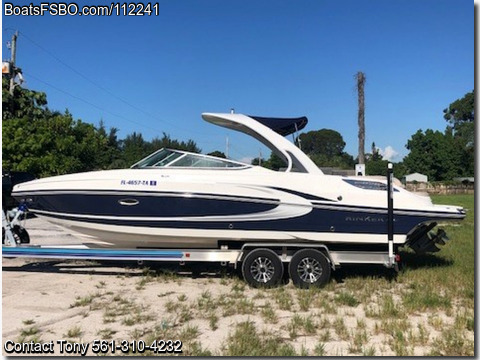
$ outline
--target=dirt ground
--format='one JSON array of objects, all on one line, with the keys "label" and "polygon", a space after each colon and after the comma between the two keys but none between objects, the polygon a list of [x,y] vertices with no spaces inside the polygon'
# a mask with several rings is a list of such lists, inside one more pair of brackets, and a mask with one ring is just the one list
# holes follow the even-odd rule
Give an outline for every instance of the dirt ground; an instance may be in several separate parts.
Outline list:
[{"label": "dirt ground", "polygon": [[[212,271],[206,274],[195,268],[193,273],[166,272],[162,275],[134,263],[128,264],[26,259],[2,259],[2,341],[50,343],[55,355],[81,355],[81,344],[90,344],[84,351],[86,355],[98,355],[93,346],[95,339],[120,347],[123,341],[145,341],[148,345],[153,339],[182,340],[184,355],[219,355],[232,353],[232,341],[242,342],[241,334],[236,333],[239,324],[252,323],[263,338],[288,343],[297,354],[320,355],[398,355],[397,339],[381,330],[382,322],[365,315],[370,310],[365,306],[340,305],[307,298],[290,284],[281,289],[265,290],[251,289],[233,272]],[[408,320],[412,338],[418,343],[407,354],[424,355],[431,351],[434,337],[440,334],[430,313],[411,315]],[[35,244],[78,244],[79,240],[74,236],[39,219],[30,219],[26,226]],[[437,323],[448,324],[453,319],[442,313]],[[125,355],[119,347],[113,354],[108,347],[107,355]],[[61,349],[60,339],[79,346],[69,348],[65,342]],[[311,309],[301,305],[304,300],[312,304]],[[6,353],[4,346],[3,355],[21,355]],[[422,335],[416,329],[428,333]],[[396,322],[391,326],[402,326]],[[238,336],[240,340],[231,340]]]}]

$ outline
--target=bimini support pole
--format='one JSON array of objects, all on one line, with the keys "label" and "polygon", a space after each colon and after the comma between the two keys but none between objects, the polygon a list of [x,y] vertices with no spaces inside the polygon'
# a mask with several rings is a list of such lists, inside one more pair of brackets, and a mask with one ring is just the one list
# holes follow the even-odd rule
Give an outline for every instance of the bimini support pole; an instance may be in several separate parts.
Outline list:
[{"label": "bimini support pole", "polygon": [[387,227],[388,239],[388,248],[389,264],[392,268],[395,264],[395,255],[393,249],[394,228],[393,205],[393,193],[394,195],[393,186],[393,164],[389,162],[387,172],[387,185],[388,201],[387,206],[388,216],[387,223],[388,229]]}]

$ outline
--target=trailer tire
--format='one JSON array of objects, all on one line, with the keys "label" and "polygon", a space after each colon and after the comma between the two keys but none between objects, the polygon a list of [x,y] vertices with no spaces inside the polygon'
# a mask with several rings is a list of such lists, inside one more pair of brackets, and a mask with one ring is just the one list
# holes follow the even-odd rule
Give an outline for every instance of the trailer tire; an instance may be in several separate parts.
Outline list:
[{"label": "trailer tire", "polygon": [[[19,225],[14,225],[11,229],[12,234],[17,244],[23,244],[30,243],[30,238],[28,233],[26,229]],[[5,244],[5,239],[6,235],[5,230],[2,226],[2,244]]]},{"label": "trailer tire", "polygon": [[289,273],[294,285],[300,288],[322,287],[330,280],[331,270],[330,264],[325,255],[320,251],[313,249],[304,249],[298,251],[293,255],[289,265]]},{"label": "trailer tire", "polygon": [[245,280],[250,286],[258,288],[259,287],[276,287],[281,281],[283,276],[284,268],[279,256],[272,250],[264,248],[261,248],[250,251],[246,256],[242,264],[242,274]]},{"label": "trailer tire", "polygon": [[30,238],[28,233],[26,229],[23,227],[19,225],[14,225],[12,229],[12,231],[16,241],[22,244],[26,244],[30,243]]}]

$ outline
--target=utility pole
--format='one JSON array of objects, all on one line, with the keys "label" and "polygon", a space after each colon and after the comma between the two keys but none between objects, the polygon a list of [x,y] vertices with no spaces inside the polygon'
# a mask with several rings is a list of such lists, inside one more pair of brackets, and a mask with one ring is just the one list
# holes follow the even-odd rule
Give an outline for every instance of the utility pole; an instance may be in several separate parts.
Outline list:
[{"label": "utility pole", "polygon": [[13,95],[15,84],[14,80],[16,75],[16,65],[15,67],[16,61],[16,43],[18,35],[18,31],[17,31],[13,34],[12,39],[11,47],[10,76],[10,83],[9,92],[13,97]]},{"label": "utility pole", "polygon": [[229,138],[227,135],[226,140],[226,153],[225,153],[227,160],[229,157]]}]

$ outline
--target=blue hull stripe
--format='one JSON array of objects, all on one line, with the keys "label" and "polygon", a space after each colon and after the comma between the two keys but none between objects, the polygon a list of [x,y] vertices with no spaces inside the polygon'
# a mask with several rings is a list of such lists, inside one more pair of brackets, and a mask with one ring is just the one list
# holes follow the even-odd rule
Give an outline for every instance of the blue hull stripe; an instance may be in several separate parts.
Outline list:
[{"label": "blue hull stripe", "polygon": [[[198,194],[193,198],[171,193],[163,197],[161,192],[156,192],[155,196],[135,195],[131,192],[119,194],[118,192],[108,193],[100,191],[71,193],[59,191],[57,192],[35,192],[31,195],[32,201],[29,207],[35,213],[37,209],[40,215],[81,222],[136,227],[208,230],[229,230],[297,232],[323,232],[371,234],[387,234],[387,214],[386,209],[337,204],[331,201],[321,204],[318,200],[314,201],[310,212],[302,216],[292,210],[291,217],[287,212],[282,219],[275,218],[275,210],[281,203],[276,199],[269,199],[238,197],[226,199],[230,196],[220,198],[202,197]],[[466,216],[461,213],[429,212],[411,211],[402,209],[394,214],[394,234],[407,234],[419,224],[439,220],[460,219]],[[133,206],[123,206],[118,203],[127,200],[138,202]],[[272,218],[268,218],[268,210],[273,212]],[[243,216],[242,220],[234,217],[239,215]],[[257,214],[267,214],[263,218]]]},{"label": "blue hull stripe", "polygon": [[[228,221],[228,217],[223,221],[168,221],[123,219],[119,217],[115,219],[93,218],[81,218],[74,215],[59,215],[39,214],[43,216],[88,223],[94,223],[123,226],[155,228],[190,229],[215,230],[223,230],[227,232],[231,229],[238,230],[249,230],[295,232],[318,232],[387,234],[387,214],[370,214],[363,212],[338,211],[314,209],[310,214],[289,219],[257,221]],[[394,234],[405,234],[409,232],[419,224],[425,222],[433,222],[436,218],[421,216],[394,215]]]},{"label": "blue hull stripe", "polygon": [[[229,199],[195,198],[184,196],[152,196],[127,194],[123,195],[99,195],[75,193],[76,194],[55,194],[31,195],[32,202],[27,204],[28,208],[33,211],[37,210],[70,214],[76,214],[106,216],[169,217],[210,216],[228,216],[242,214],[252,214],[271,210],[279,206],[279,200],[271,199],[267,201],[263,199]],[[124,206],[119,203],[137,201],[135,206]]]}]

